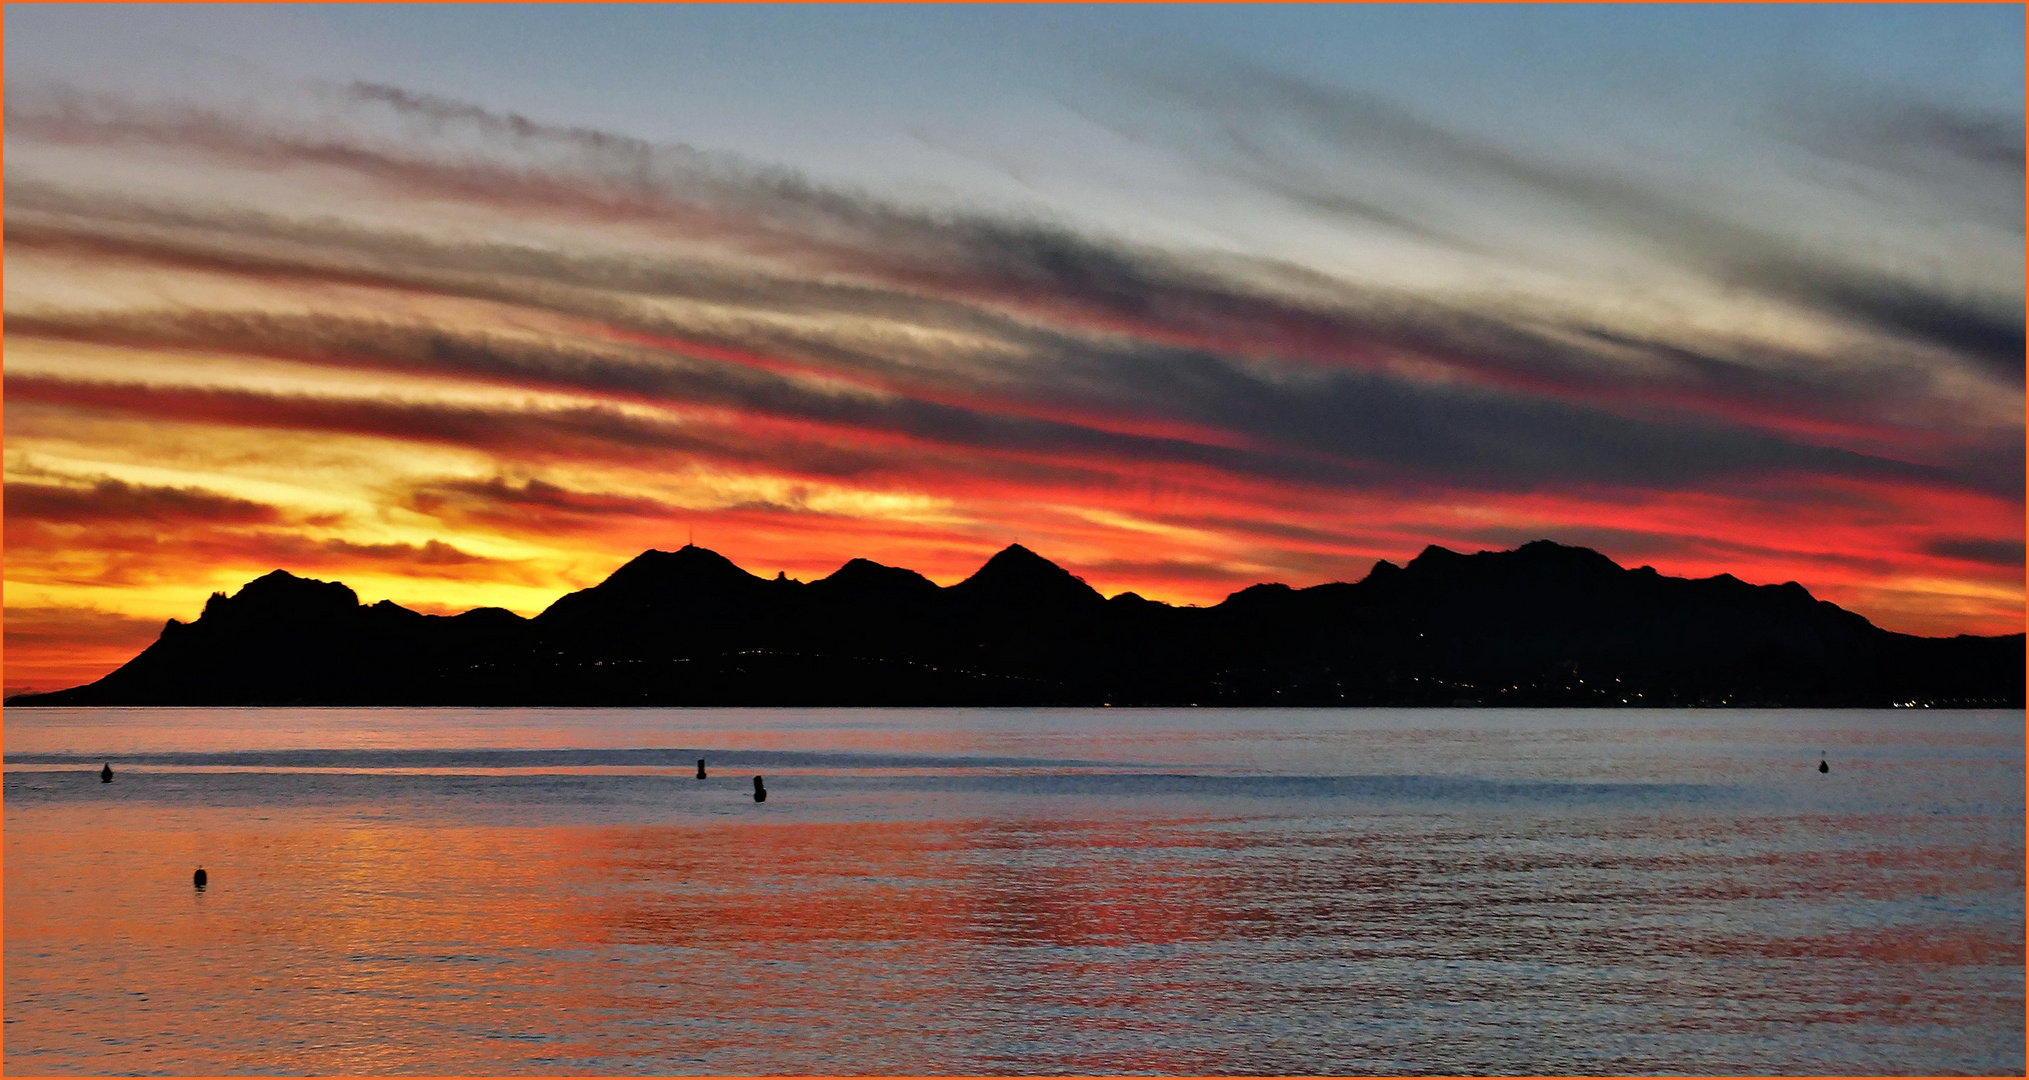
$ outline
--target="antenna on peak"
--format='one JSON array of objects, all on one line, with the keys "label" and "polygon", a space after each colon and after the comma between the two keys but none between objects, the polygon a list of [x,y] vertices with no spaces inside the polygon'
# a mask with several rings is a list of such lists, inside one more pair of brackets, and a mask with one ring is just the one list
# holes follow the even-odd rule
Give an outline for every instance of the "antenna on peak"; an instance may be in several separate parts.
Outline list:
[{"label": "antenna on peak", "polygon": [[694,536],[695,530],[693,525],[688,526],[687,546],[694,546]]}]

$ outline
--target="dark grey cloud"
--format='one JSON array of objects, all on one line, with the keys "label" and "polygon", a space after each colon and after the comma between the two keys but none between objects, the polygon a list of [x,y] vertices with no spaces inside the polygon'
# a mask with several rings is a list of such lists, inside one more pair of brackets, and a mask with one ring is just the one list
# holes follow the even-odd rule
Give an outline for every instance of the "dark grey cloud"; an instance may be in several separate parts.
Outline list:
[{"label": "dark grey cloud", "polygon": [[1293,377],[1265,378],[1212,353],[1151,347],[1107,353],[1112,384],[1132,390],[1163,413],[1343,461],[1376,463],[1455,483],[1518,491],[1576,483],[1666,487],[1690,486],[1725,476],[1770,469],[1941,482],[2019,493],[2019,473],[1997,476],[1812,445],[1742,425],[1662,413],[1637,418],[1549,396],[1520,394],[1477,387],[1433,385],[1371,372],[1307,372]]},{"label": "dark grey cloud", "polygon": [[[1684,195],[1663,191],[1598,167],[1546,160],[1509,149],[1495,140],[1445,129],[1388,100],[1353,90],[1324,86],[1277,72],[1232,65],[1186,77],[1162,76],[1152,79],[1162,92],[1194,106],[1206,119],[1201,127],[1172,135],[1204,159],[1300,204],[1465,249],[1485,250],[1442,222],[1442,206],[1418,206],[1415,192],[1376,193],[1348,178],[1345,162],[1379,159],[1454,185],[1479,183],[1585,218],[1657,248],[1682,265],[1730,287],[1753,290],[1845,321],[1956,352],[1994,374],[2021,383],[2026,362],[2021,278],[1998,282],[1984,295],[1964,295],[1912,275],[1889,274],[1701,206]],[[1875,107],[1862,119],[1840,117],[1847,130],[1835,137],[1819,124],[1826,144],[1850,148],[1887,142],[1907,153],[1949,154],[2006,176],[2019,235],[2023,154],[2019,118],[2011,130],[2001,118],[1963,115],[1937,106],[1906,103],[1897,108]],[[1284,132],[1291,137],[1277,142],[1262,132]]]},{"label": "dark grey cloud", "polygon": [[1775,108],[1768,124],[1777,135],[1823,158],[1858,167],[1864,172],[1907,181],[1957,210],[1984,219],[2019,234],[2023,227],[2022,187],[2025,168],[2023,117],[1944,106],[1934,102],[1892,96],[1870,87],[1848,86],[1834,90],[1799,90]]},{"label": "dark grey cloud", "polygon": [[598,156],[612,168],[645,172],[672,158],[681,158],[686,165],[708,165],[708,158],[688,146],[659,144],[610,132],[580,126],[548,124],[511,112],[497,112],[466,102],[359,79],[342,88],[341,95],[354,101],[385,106],[400,115],[426,122],[426,135],[442,135],[455,128],[470,127],[488,136],[517,143],[549,143],[567,145],[576,150]]},{"label": "dark grey cloud", "polygon": [[2013,308],[1855,267],[1840,267],[1773,255],[1761,262],[1739,262],[1728,270],[1728,280],[1893,334],[1939,346],[1971,359],[1993,375],[2021,384],[2029,361],[2029,347],[2019,303]]},{"label": "dark grey cloud", "polygon": [[1889,144],[1905,145],[1926,156],[1943,153],[1977,165],[2021,178],[2025,167],[2025,148],[2021,118],[1971,113],[1919,102],[1910,102],[1876,113],[1862,127],[1865,142],[1878,146]]},{"label": "dark grey cloud", "polygon": [[2022,569],[2025,565],[2025,545],[2022,539],[1966,537],[1938,537],[1926,543],[1924,549],[1926,554],[1994,566]]}]

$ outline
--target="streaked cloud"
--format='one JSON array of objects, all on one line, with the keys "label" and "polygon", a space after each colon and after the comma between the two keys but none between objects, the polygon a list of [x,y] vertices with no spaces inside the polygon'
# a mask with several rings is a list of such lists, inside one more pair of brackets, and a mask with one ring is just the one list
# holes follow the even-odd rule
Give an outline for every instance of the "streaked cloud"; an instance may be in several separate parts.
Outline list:
[{"label": "streaked cloud", "polygon": [[5,485],[5,516],[11,523],[30,521],[80,525],[106,521],[165,523],[193,521],[241,524],[278,522],[281,516],[277,508],[192,487],[177,488],[135,485],[104,478],[87,489],[25,482]]}]

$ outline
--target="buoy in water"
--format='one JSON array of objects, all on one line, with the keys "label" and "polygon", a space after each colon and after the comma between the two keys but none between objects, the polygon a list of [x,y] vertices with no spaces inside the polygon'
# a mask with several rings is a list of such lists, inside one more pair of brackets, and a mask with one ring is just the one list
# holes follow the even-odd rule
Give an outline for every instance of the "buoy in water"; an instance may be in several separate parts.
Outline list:
[{"label": "buoy in water", "polygon": [[193,877],[194,887],[199,890],[203,890],[206,886],[208,881],[208,875],[204,868],[200,867],[195,870]]},{"label": "buoy in water", "polygon": [[1818,770],[1821,774],[1829,773],[1829,766],[1826,760],[1821,759]]},{"label": "buoy in water", "polygon": [[114,775],[109,763],[103,765],[100,775],[101,783],[112,783]]},{"label": "buoy in water", "polygon": [[705,759],[697,759],[696,779],[702,779],[707,778]]},{"label": "buoy in water", "polygon": [[754,790],[753,797],[756,802],[765,802],[767,797],[767,793],[761,776],[755,776],[753,780]]}]

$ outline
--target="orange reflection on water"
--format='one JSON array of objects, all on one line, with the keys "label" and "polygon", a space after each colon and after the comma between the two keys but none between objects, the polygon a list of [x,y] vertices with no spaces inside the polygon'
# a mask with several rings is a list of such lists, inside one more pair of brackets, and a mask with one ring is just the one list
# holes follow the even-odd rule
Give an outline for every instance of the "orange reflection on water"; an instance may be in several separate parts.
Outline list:
[{"label": "orange reflection on water", "polygon": [[[1829,897],[1828,913],[1875,895],[1906,900],[1958,873],[2020,893],[2021,864],[1968,847],[1862,849],[1847,858],[1719,847],[1730,836],[1780,841],[1783,829],[1739,817],[1684,826],[1624,819],[1629,837],[1572,844],[1569,823],[1430,815],[1350,816],[1302,829],[1227,818],[1106,816],[1099,804],[1060,803],[1058,816],[854,821],[794,820],[795,804],[717,821],[611,825],[494,825],[396,807],[242,809],[109,802],[8,806],[5,838],[6,1062],[8,1072],[856,1073],[1418,1071],[1653,1071],[1663,1057],[1598,1058],[1603,1032],[1686,1039],[1712,1071],[1796,1072],[1820,1058],[1778,1056],[1790,1040],[1765,1026],[1805,1014],[1878,1040],[1894,1029],[1917,1056],[1829,1059],[1945,1067],[1925,1032],[1964,1029],[2020,1040],[2021,928],[1976,922],[1798,928],[1754,923],[1762,898]],[[189,881],[199,862],[212,874],[202,894]]]},{"label": "orange reflection on water", "polygon": [[[256,822],[222,811],[142,811],[105,809],[78,828],[51,828],[40,814],[10,812],[7,831],[6,926],[9,1071],[280,1071],[366,1073],[444,1068],[451,1060],[479,1067],[485,1056],[443,1056],[445,1042],[500,1027],[538,1026],[541,1004],[568,1005],[572,979],[540,950],[567,947],[578,922],[548,880],[561,838],[522,830],[385,828],[280,814]],[[65,1031],[65,1011],[82,1000],[90,1028]],[[211,877],[205,891],[194,890],[190,872],[202,862]],[[24,1047],[61,1047],[63,1052],[23,1059]],[[503,962],[517,969],[511,982],[501,982]]]},{"label": "orange reflection on water", "polygon": [[[943,822],[822,823],[530,828],[381,825],[303,811],[275,811],[257,820],[237,811],[106,806],[88,811],[10,810],[6,838],[8,1070],[390,1072],[574,1071],[573,1062],[682,1061],[687,1053],[712,1054],[712,1071],[771,1070],[770,1042],[793,1037],[801,1061],[826,1039],[839,1041],[834,1071],[930,1070],[981,1032],[927,1030],[917,1022],[878,1034],[842,1019],[886,1012],[922,1017],[962,990],[983,938],[1014,943],[1157,942],[1217,936],[1217,916],[1192,887],[1131,874],[1088,874],[1070,866],[1004,864],[1007,826]],[[1025,1005],[1133,1005],[1114,991],[1093,995],[1043,978],[1020,994]],[[1074,841],[1133,849],[1136,826],[1119,824],[1108,839]],[[66,1008],[86,1001],[90,1029],[67,1029]],[[203,893],[191,887],[190,871],[202,862],[211,876]],[[1127,1068],[1126,1060],[1092,1060],[1085,1066]]]}]

